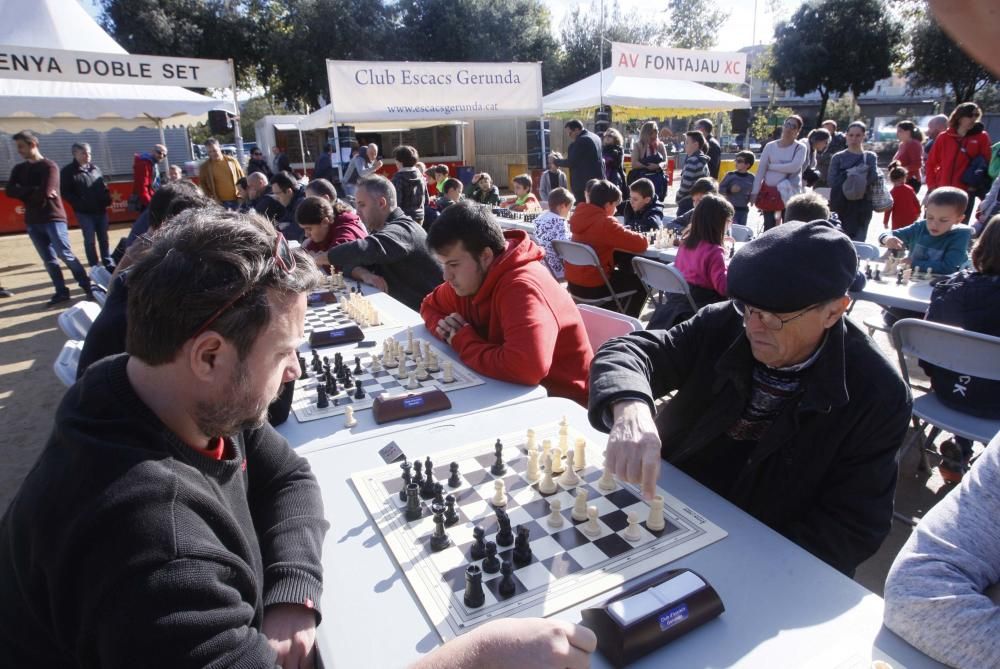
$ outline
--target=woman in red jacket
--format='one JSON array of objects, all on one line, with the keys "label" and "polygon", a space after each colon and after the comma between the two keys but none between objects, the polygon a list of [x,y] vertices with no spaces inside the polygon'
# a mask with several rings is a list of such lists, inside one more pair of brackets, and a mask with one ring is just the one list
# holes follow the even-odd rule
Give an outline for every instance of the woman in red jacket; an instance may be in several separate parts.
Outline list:
[{"label": "woman in red jacket", "polygon": [[[601,180],[594,185],[590,192],[589,202],[577,204],[569,220],[573,241],[591,246],[595,251],[614,291],[618,293],[634,290],[636,294],[625,299],[623,309],[626,314],[637,317],[641,313],[646,294],[643,285],[630,266],[632,254],[643,253],[648,247],[648,241],[643,234],[628,230],[613,217],[622,197],[620,190],[607,180]],[[609,293],[597,267],[574,265],[564,261],[565,274],[569,292],[575,296],[588,299],[606,297]]]},{"label": "woman in red jacket", "polygon": [[928,193],[939,187],[950,186],[965,190],[969,195],[969,202],[965,214],[967,222],[973,210],[977,188],[975,184],[971,185],[963,182],[963,176],[970,164],[976,157],[981,156],[987,165],[991,159],[991,140],[980,120],[982,113],[977,104],[969,102],[958,105],[952,112],[949,118],[949,129],[936,138],[926,162],[926,180]]}]

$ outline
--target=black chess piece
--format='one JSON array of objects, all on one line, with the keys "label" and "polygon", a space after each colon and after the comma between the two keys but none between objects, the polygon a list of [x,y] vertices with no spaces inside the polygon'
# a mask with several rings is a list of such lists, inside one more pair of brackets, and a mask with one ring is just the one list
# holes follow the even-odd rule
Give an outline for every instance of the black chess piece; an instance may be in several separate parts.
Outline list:
[{"label": "black chess piece", "polygon": [[413,468],[414,472],[412,481],[419,486],[423,483],[424,479],[422,471],[423,463],[419,460],[415,460],[413,463]]},{"label": "black chess piece", "polygon": [[443,550],[451,545],[451,541],[445,531],[444,506],[436,504],[432,506],[433,520],[435,527],[431,537],[431,547],[432,551],[437,552]]},{"label": "black chess piece", "polygon": [[477,565],[468,565],[466,572],[466,586],[464,596],[464,602],[467,607],[472,608],[477,608],[483,606],[485,599],[485,595],[482,583],[482,571]]},{"label": "black chess piece", "polygon": [[365,392],[363,387],[360,381],[356,379],[355,384],[356,389],[355,390],[354,397],[357,401],[365,398]]},{"label": "black chess piece", "polygon": [[877,282],[881,280],[881,272],[879,267],[876,267],[874,271],[874,278]]},{"label": "black chess piece", "polygon": [[473,533],[474,542],[471,547],[470,552],[470,556],[472,560],[481,560],[485,555],[485,531],[483,527],[479,526],[474,526]]},{"label": "black chess piece", "polygon": [[901,285],[905,282],[903,280],[904,278],[902,269],[901,269],[897,271],[896,283],[897,285]]},{"label": "black chess piece", "polygon": [[461,486],[461,479],[459,473],[459,466],[457,462],[452,462],[449,467],[450,471],[450,476],[447,482],[450,488],[456,488]]},{"label": "black chess piece", "polygon": [[514,540],[513,534],[509,517],[503,508],[496,508],[496,516],[499,528],[496,537],[496,543],[505,547],[510,546]]},{"label": "black chess piece", "polygon": [[506,473],[507,469],[502,457],[503,450],[503,446],[500,439],[497,439],[494,447],[495,451],[495,460],[490,470],[493,475],[497,476],[501,476]]},{"label": "black chess piece", "polygon": [[339,376],[341,372],[343,367],[342,360],[342,353],[335,353],[334,357],[333,372]]},{"label": "black chess piece", "polygon": [[873,277],[873,272],[872,268],[871,263],[866,263],[865,275],[867,279],[872,279]]},{"label": "black chess piece", "polygon": [[524,566],[531,563],[532,553],[529,541],[530,528],[522,525],[517,526],[517,536],[514,543],[513,558],[514,563],[518,566]]},{"label": "black chess piece", "polygon": [[326,389],[322,384],[317,387],[317,401],[316,406],[320,409],[324,409],[329,406],[328,395],[327,397]]},{"label": "black chess piece", "polygon": [[444,495],[443,497],[444,486],[440,482],[436,482],[433,486],[434,492],[434,504],[444,505]]},{"label": "black chess piece", "polygon": [[445,525],[449,527],[457,523],[461,519],[455,509],[455,505],[456,501],[454,496],[448,495],[445,499],[446,508],[445,515]]},{"label": "black chess piece", "polygon": [[501,579],[498,585],[498,591],[501,596],[505,597],[509,597],[515,594],[516,587],[512,577],[513,569],[511,562],[504,560],[500,567]]},{"label": "black chess piece", "polygon": [[407,461],[405,461],[399,465],[402,470],[402,477],[404,484],[399,493],[400,501],[407,501],[406,493],[406,489],[412,481],[411,471],[412,465]]},{"label": "black chess piece", "polygon": [[422,516],[422,510],[419,498],[417,484],[411,483],[406,486],[407,504],[404,517],[409,521],[419,520]]},{"label": "black chess piece", "polygon": [[313,349],[311,363],[313,371],[317,374],[321,374],[323,371],[322,361],[321,361],[317,351]]},{"label": "black chess piece", "polygon": [[424,499],[432,499],[434,496],[434,476],[431,462],[428,457],[424,463],[424,479],[420,489],[420,496]]},{"label": "black chess piece", "polygon": [[500,560],[497,554],[497,544],[491,541],[486,543],[485,552],[485,557],[482,562],[482,568],[484,572],[492,574],[497,573],[500,568]]},{"label": "black chess piece", "polygon": [[355,366],[353,372],[354,374],[359,375],[363,373],[363,370],[361,364],[361,360],[360,356],[355,356]]},{"label": "black chess piece", "polygon": [[306,362],[303,356],[300,353],[297,357],[299,363],[300,369],[300,375],[299,380],[304,379],[308,377],[307,370]]}]

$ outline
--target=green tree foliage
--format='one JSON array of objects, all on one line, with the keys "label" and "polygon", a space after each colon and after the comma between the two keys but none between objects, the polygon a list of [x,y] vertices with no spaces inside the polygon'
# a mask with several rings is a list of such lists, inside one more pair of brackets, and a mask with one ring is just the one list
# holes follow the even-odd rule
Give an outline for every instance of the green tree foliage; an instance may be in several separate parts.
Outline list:
[{"label": "green tree foliage", "polygon": [[785,119],[795,113],[793,108],[768,106],[767,108],[755,112],[751,124],[751,135],[760,141],[762,145],[770,141],[771,137],[775,130],[781,127]]},{"label": "green tree foliage", "polygon": [[902,46],[903,32],[901,25],[893,13],[888,11],[882,0],[821,0],[803,4],[788,21],[779,23],[775,29],[774,62],[770,70],[770,78],[785,88],[794,90],[798,96],[817,91],[822,99],[816,123],[822,121],[830,95],[853,91],[857,97],[874,87],[876,81],[890,76],[892,64],[897,60]]},{"label": "green tree foliage", "polygon": [[729,19],[729,12],[716,9],[717,3],[707,0],[668,0],[667,5],[669,20],[665,31],[666,43],[673,48],[710,49],[716,45],[718,37],[717,30]]},{"label": "green tree foliage", "polygon": [[910,34],[910,58],[907,68],[910,87],[915,90],[927,88],[949,88],[956,104],[973,100],[980,91],[996,82],[989,72],[966,54],[937,24],[928,10],[926,17],[916,22]]}]

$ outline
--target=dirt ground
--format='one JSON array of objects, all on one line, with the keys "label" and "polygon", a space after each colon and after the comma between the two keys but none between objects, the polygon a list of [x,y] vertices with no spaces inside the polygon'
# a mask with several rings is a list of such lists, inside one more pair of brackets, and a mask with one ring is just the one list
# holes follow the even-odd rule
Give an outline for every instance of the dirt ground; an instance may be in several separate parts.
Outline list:
[{"label": "dirt ground", "polygon": [[[0,284],[16,293],[13,297],[0,299],[0,511],[6,510],[21,481],[33,465],[50,432],[55,411],[65,390],[53,371],[53,364],[66,338],[56,321],[63,308],[46,309],[45,304],[53,291],[50,281],[27,236],[22,234],[0,237]],[[903,473],[897,493],[897,511],[917,519],[950,489],[939,477],[936,469],[922,473],[916,471],[916,454],[903,464]],[[896,521],[890,536],[878,553],[859,568],[855,580],[880,595],[889,566],[911,531],[908,525]],[[850,316],[860,324],[864,318],[879,316],[876,305],[861,302]],[[82,234],[72,229],[69,235],[77,257],[83,257]],[[897,359],[885,335],[876,332],[876,341],[891,360]],[[82,291],[73,283],[68,271],[64,272],[75,302],[82,298]],[[128,232],[128,225],[112,227],[111,245]],[[927,380],[914,365],[911,369],[912,377],[918,384]],[[881,221],[872,221],[870,238],[877,237]]]}]

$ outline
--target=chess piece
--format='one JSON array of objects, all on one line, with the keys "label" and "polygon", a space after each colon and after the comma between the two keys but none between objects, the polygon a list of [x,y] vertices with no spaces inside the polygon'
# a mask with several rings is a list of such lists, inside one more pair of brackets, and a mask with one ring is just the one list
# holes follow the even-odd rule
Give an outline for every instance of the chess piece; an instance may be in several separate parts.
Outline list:
[{"label": "chess piece", "polygon": [[440,371],[440,367],[438,357],[436,353],[432,349],[427,357],[427,370],[430,372],[436,372]]},{"label": "chess piece", "polygon": [[502,476],[506,473],[507,469],[503,459],[503,446],[501,440],[497,439],[494,446],[495,456],[495,461],[491,467],[491,473],[495,476]]},{"label": "chess piece", "polygon": [[507,505],[507,498],[505,488],[505,483],[501,478],[494,481],[495,492],[493,497],[491,500],[491,504],[496,507],[501,507]]},{"label": "chess piece", "polygon": [[372,361],[368,370],[372,373],[374,373],[382,371],[382,366],[380,356],[377,355],[373,355]]},{"label": "chess piece", "polygon": [[354,375],[359,375],[363,373],[363,370],[361,364],[361,357],[356,355],[354,359],[355,361],[355,367],[353,371]]},{"label": "chess piece", "polygon": [[500,568],[500,560],[497,556],[497,544],[491,541],[486,543],[485,552],[485,556],[482,562],[482,570],[486,573],[493,574],[498,572]]},{"label": "chess piece", "polygon": [[411,376],[406,365],[404,360],[399,360],[398,370],[396,376],[398,380],[404,380]]},{"label": "chess piece", "polygon": [[933,275],[931,266],[928,266],[925,271],[925,275],[924,276],[925,280],[931,280]]},{"label": "chess piece", "polygon": [[870,262],[866,262],[865,273],[866,278],[868,279],[872,279],[873,277],[873,272],[872,267]]},{"label": "chess piece", "polygon": [[317,398],[316,407],[319,409],[323,409],[328,408],[329,404],[327,393],[325,386],[321,384],[317,386]]},{"label": "chess piece", "polygon": [[477,608],[483,606],[485,599],[485,595],[482,583],[482,571],[477,565],[469,565],[466,570],[466,586],[463,601],[467,608]]},{"label": "chess piece", "polygon": [[649,515],[646,522],[647,528],[653,531],[662,531],[665,527],[665,521],[663,516],[664,498],[659,495],[655,495],[651,500],[649,508]]},{"label": "chess piece", "polygon": [[416,375],[413,373],[409,373],[408,381],[405,387],[408,390],[415,390],[421,387],[416,378]]},{"label": "chess piece", "polygon": [[539,471],[538,462],[539,452],[533,447],[528,450],[528,462],[526,474],[527,479],[531,482],[537,481],[539,478]]},{"label": "chess piece", "polygon": [[908,283],[911,281],[913,274],[913,270],[910,268],[908,268],[903,271],[903,279],[904,283]]},{"label": "chess piece", "polygon": [[308,378],[306,362],[303,356],[300,353],[297,357],[299,363],[300,369],[300,374],[299,378],[300,380]]},{"label": "chess piece", "polygon": [[399,500],[405,502],[406,500],[406,489],[412,480],[411,470],[412,466],[409,461],[403,460],[405,461],[399,465],[402,470],[402,477],[404,484],[399,493]]},{"label": "chess piece", "polygon": [[550,466],[546,464],[548,459],[551,457],[551,441],[547,439],[542,441],[541,461],[546,469],[550,469]]},{"label": "chess piece", "polygon": [[551,461],[552,465],[551,469],[553,475],[557,475],[563,473],[564,469],[563,456],[563,452],[558,446],[552,449]]},{"label": "chess piece", "polygon": [[412,327],[407,327],[407,341],[405,349],[405,353],[409,354],[413,354],[414,343],[414,339],[413,334]]},{"label": "chess piece", "polygon": [[526,436],[526,448],[529,452],[536,448],[535,439],[535,430],[528,428]]},{"label": "chess piece", "polygon": [[559,499],[552,499],[549,504],[550,509],[550,513],[547,520],[548,527],[556,528],[561,527],[564,523],[564,519],[561,513],[561,503]]},{"label": "chess piece", "polygon": [[461,484],[461,479],[459,473],[459,466],[457,462],[452,462],[449,467],[450,471],[450,476],[447,482],[450,488],[458,488]]},{"label": "chess piece", "polygon": [[365,393],[364,388],[359,378],[358,380],[355,380],[355,387],[354,400],[361,400],[365,398]]},{"label": "chess piece", "polygon": [[904,271],[900,270],[897,273],[896,280],[896,284],[898,285],[902,285],[903,283],[903,272]]},{"label": "chess piece", "polygon": [[479,526],[475,526],[473,530],[473,535],[474,541],[470,549],[470,556],[472,560],[481,560],[485,555],[485,531],[483,527]]},{"label": "chess piece", "polygon": [[313,349],[311,363],[313,371],[317,374],[321,374],[323,370],[322,363],[319,356],[317,351]]},{"label": "chess piece", "polygon": [[574,506],[571,516],[575,521],[581,522],[587,520],[587,508],[588,496],[586,490],[581,488],[577,490]]},{"label": "chess piece", "polygon": [[874,273],[874,280],[876,281],[880,281],[881,279],[881,273],[880,268],[876,267]]},{"label": "chess piece", "polygon": [[405,517],[407,521],[411,521],[419,520],[422,515],[422,508],[419,499],[418,486],[414,483],[409,483],[406,488],[407,502],[405,512]]},{"label": "chess piece", "polygon": [[427,371],[425,362],[421,360],[417,364],[415,371],[416,378],[421,381],[426,381],[430,376]]},{"label": "chess piece", "polygon": [[609,467],[607,467],[607,458],[605,457],[604,467],[601,478],[598,482],[598,488],[604,491],[612,491],[616,489],[617,485],[613,474]]},{"label": "chess piece", "polygon": [[627,541],[636,542],[640,540],[642,536],[638,523],[638,514],[634,511],[628,512],[628,526],[623,534],[623,536]]},{"label": "chess piece", "polygon": [[552,475],[552,468],[551,457],[546,457],[544,461],[544,475],[539,485],[539,492],[543,494],[553,494],[558,490],[557,485]]},{"label": "chess piece", "polygon": [[444,486],[439,482],[433,483],[433,497],[434,503],[440,505],[444,506]]},{"label": "chess piece", "polygon": [[496,543],[501,546],[510,546],[514,540],[509,517],[505,511],[501,508],[494,509],[498,525],[498,531],[495,537]]},{"label": "chess piece", "polygon": [[354,417],[354,410],[352,406],[347,406],[344,411],[345,427],[351,428],[357,425],[358,421]]},{"label": "chess piece", "polygon": [[424,474],[424,478],[420,488],[420,496],[424,499],[430,499],[434,497],[434,487],[435,483],[434,479],[434,475],[430,458],[426,458],[423,466]]},{"label": "chess piece", "polygon": [[456,501],[454,496],[448,495],[445,499],[445,503],[446,507],[444,519],[445,521],[445,525],[449,527],[459,522],[460,519],[458,514],[455,509],[455,505]]},{"label": "chess piece", "polygon": [[432,551],[438,552],[450,546],[451,542],[445,530],[444,507],[436,504],[432,506],[434,529],[430,542]]},{"label": "chess piece", "polygon": [[601,532],[600,526],[597,521],[598,515],[598,511],[596,506],[592,505],[587,507],[587,521],[582,527],[582,531],[587,535],[593,537],[599,536]]},{"label": "chess piece", "polygon": [[584,437],[580,437],[575,440],[574,450],[573,450],[575,459],[574,460],[574,468],[578,470],[586,469],[586,441]]},{"label": "chess piece", "polygon": [[453,364],[450,360],[446,360],[443,364],[443,372],[442,383],[450,383],[454,382]]},{"label": "chess piece", "polygon": [[518,525],[517,530],[517,535],[514,543],[514,547],[512,556],[514,564],[518,566],[524,566],[531,563],[532,557],[532,553],[529,540],[530,528],[523,525]]},{"label": "chess piece", "polygon": [[506,560],[502,562],[500,567],[501,579],[498,585],[498,593],[504,597],[509,597],[515,594],[516,587],[512,577],[513,568],[510,562]]},{"label": "chess piece", "polygon": [[422,484],[424,480],[423,471],[422,473],[423,463],[419,459],[414,461],[413,466],[414,471],[413,480],[418,486]]},{"label": "chess piece", "polygon": [[575,458],[573,449],[570,449],[567,454],[566,461],[569,466],[566,466],[564,471],[559,478],[559,484],[565,487],[571,487],[575,486],[580,482],[580,478],[576,473],[574,469]]}]

